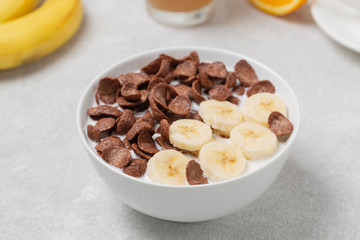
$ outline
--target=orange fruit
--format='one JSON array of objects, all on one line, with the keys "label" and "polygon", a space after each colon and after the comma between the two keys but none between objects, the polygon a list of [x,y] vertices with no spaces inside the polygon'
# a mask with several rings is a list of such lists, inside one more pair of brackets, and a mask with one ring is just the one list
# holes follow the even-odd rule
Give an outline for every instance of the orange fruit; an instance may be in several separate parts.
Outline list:
[{"label": "orange fruit", "polygon": [[269,13],[273,15],[284,15],[292,12],[296,10],[302,6],[306,1],[307,0],[250,0],[250,1],[254,6],[263,11]]}]

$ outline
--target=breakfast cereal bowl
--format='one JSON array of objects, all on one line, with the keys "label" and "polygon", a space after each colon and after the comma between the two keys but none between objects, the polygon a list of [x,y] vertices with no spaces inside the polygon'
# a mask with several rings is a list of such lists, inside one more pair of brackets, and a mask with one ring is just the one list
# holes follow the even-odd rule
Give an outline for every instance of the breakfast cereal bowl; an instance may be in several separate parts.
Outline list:
[{"label": "breakfast cereal bowl", "polygon": [[[278,175],[288,157],[299,129],[300,121],[300,114],[297,100],[292,90],[285,80],[272,70],[257,61],[237,53],[213,48],[195,47],[172,47],[144,52],[120,61],[105,70],[93,79],[85,90],[80,100],[77,111],[77,128],[89,158],[98,174],[115,194],[119,197],[122,202],[143,213],[161,219],[180,222],[199,222],[214,219],[236,212],[253,201],[266,191]],[[179,186],[153,183],[142,178],[137,178],[124,174],[122,170],[107,163],[98,155],[87,136],[88,115],[87,110],[94,106],[94,97],[99,79],[109,76],[117,76],[124,73],[137,71],[163,53],[179,58],[187,55],[192,51],[197,51],[202,61],[206,62],[221,61],[229,68],[233,67],[240,59],[244,59],[253,66],[259,79],[269,79],[276,88],[276,95],[280,96],[286,104],[288,118],[294,126],[293,131],[288,139],[282,143],[275,153],[269,157],[262,159],[247,160],[248,164],[245,172],[239,176],[223,181],[200,185],[187,185]]]}]

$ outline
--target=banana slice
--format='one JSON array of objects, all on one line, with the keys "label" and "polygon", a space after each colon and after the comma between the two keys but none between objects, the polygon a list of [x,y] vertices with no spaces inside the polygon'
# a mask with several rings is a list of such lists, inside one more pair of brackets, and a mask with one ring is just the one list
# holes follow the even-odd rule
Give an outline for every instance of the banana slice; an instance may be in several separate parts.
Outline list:
[{"label": "banana slice", "polygon": [[243,114],[239,107],[231,103],[226,101],[208,100],[209,101],[204,101],[200,103],[199,110],[199,114],[204,121],[204,122],[208,124],[219,133],[229,136],[231,130],[239,123],[243,121]]},{"label": "banana slice", "polygon": [[254,123],[250,122],[243,122],[238,125],[231,131],[230,135],[230,139],[233,144],[241,149],[245,151],[245,156],[249,159],[254,158],[265,157],[273,154],[277,147],[277,138],[275,134],[267,128],[259,124]]},{"label": "banana slice", "polygon": [[199,158],[200,164],[206,175],[210,180],[215,181],[221,181],[232,178],[238,176],[243,173],[246,167],[246,160],[242,151],[242,150],[224,141],[217,140],[206,144],[201,149],[199,154]]},{"label": "banana slice", "polygon": [[244,115],[244,120],[246,121],[258,123],[268,127],[268,118],[271,112],[277,111],[281,113],[286,117],[286,106],[283,100],[279,97],[273,94],[269,93],[259,93],[253,95],[246,100],[243,107]]},{"label": "banana slice", "polygon": [[169,132],[169,137],[170,143],[179,148],[190,151],[195,151],[200,150],[203,145],[208,142],[212,140],[212,131],[209,125],[197,120],[189,119],[181,119],[174,122],[170,125]]},{"label": "banana slice", "polygon": [[186,166],[190,160],[186,156],[179,152],[175,150],[162,150],[154,155],[148,162],[147,167],[147,175],[151,181],[161,184],[180,185],[186,185]]}]

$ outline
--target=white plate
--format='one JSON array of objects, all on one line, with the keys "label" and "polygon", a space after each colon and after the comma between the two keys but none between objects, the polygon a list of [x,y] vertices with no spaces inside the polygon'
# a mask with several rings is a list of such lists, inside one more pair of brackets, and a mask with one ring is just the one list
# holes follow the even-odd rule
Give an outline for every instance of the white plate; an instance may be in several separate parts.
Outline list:
[{"label": "white plate", "polygon": [[351,1],[339,0],[315,0],[311,5],[311,12],[314,19],[318,26],[331,38],[340,44],[348,48],[360,53],[360,13]]}]

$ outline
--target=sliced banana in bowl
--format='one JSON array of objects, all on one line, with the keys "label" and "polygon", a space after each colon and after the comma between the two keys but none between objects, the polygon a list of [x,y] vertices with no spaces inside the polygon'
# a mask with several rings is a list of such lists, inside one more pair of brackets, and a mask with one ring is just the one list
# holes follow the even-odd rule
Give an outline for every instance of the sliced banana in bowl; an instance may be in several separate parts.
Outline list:
[{"label": "sliced banana in bowl", "polygon": [[249,159],[255,158],[266,157],[272,154],[276,151],[277,147],[277,138],[275,134],[267,128],[259,124],[250,122],[243,122],[238,125],[231,131],[230,135],[230,139],[233,144],[241,149],[245,152],[245,156]]},{"label": "sliced banana in bowl", "polygon": [[169,137],[170,143],[179,148],[189,151],[193,152],[201,149],[203,145],[212,140],[212,131],[209,125],[197,120],[189,119],[181,119],[174,122],[170,125],[169,132]]},{"label": "sliced banana in bowl", "polygon": [[203,146],[199,154],[199,158],[200,164],[204,171],[206,176],[211,180],[215,182],[221,181],[236,177],[243,173],[246,167],[246,160],[242,151],[238,148],[224,141],[219,140],[215,140]]},{"label": "sliced banana in bowl", "polygon": [[245,102],[243,107],[244,115],[244,121],[254,122],[268,127],[268,120],[270,113],[276,111],[281,113],[285,116],[287,116],[286,105],[284,101],[279,97],[271,93],[257,93],[248,98]]},{"label": "sliced banana in bowl", "polygon": [[157,153],[149,160],[147,167],[147,175],[149,179],[155,183],[163,184],[176,185],[186,185],[186,175],[185,171],[187,165],[190,160],[186,156],[179,152],[175,150],[164,150]]},{"label": "sliced banana in bowl", "polygon": [[209,101],[204,101],[200,103],[199,110],[199,114],[204,121],[204,122],[208,124],[219,133],[220,133],[226,136],[229,136],[231,130],[239,123],[243,120],[243,113],[239,107],[227,101],[207,100]]}]

